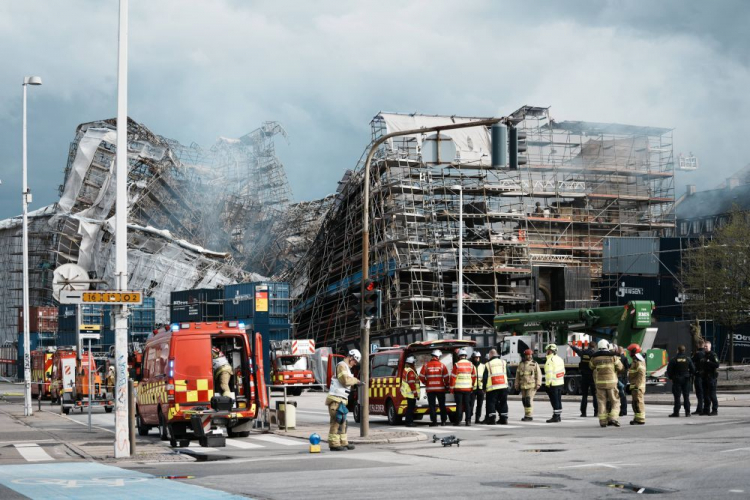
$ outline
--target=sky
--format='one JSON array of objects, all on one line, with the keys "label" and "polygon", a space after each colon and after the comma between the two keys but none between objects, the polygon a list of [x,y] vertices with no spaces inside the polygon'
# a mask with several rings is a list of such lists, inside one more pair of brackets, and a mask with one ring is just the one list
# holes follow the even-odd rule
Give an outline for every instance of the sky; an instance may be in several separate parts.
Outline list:
[{"label": "sky", "polygon": [[[750,161],[750,36],[750,3],[743,0],[701,1],[555,1],[445,0],[373,1],[130,0],[129,75],[129,116],[160,135],[208,147],[219,137],[238,137],[259,127],[265,121],[279,121],[289,133],[289,143],[279,138],[276,149],[286,168],[295,201],[311,200],[332,193],[345,170],[355,166],[370,139],[369,121],[380,111],[475,116],[504,116],[524,105],[549,106],[555,120],[583,120],[674,128],[674,153],[694,153],[701,163],[698,172],[677,172],[676,196],[683,194],[685,184],[697,184],[699,190],[715,187]],[[43,86],[28,88],[28,166],[33,210],[56,201],[77,124],[116,116],[118,2],[114,0],[0,0],[0,219],[21,213],[22,77],[42,76]]]}]

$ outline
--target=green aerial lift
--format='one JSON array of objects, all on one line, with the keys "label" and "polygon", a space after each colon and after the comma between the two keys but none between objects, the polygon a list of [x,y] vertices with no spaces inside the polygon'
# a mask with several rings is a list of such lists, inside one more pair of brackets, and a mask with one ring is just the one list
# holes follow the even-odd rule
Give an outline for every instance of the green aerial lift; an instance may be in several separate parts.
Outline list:
[{"label": "green aerial lift", "polygon": [[543,359],[546,344],[553,343],[558,345],[558,354],[565,361],[566,369],[565,390],[569,393],[578,394],[580,377],[578,370],[580,359],[572,350],[566,347],[570,341],[581,345],[587,342],[595,342],[600,339],[605,339],[624,347],[637,342],[644,352],[653,346],[657,329],[652,327],[652,313],[654,306],[653,301],[630,301],[627,305],[595,308],[587,308],[542,312],[502,314],[495,317],[494,325],[500,336],[499,349],[501,357],[508,362],[512,376],[521,360],[523,351],[531,348],[539,360]]}]

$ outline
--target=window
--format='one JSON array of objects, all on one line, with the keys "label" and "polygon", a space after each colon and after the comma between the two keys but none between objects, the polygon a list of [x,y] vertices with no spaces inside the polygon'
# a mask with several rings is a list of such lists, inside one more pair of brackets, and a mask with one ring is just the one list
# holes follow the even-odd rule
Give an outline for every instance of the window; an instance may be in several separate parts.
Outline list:
[{"label": "window", "polygon": [[144,378],[149,378],[153,377],[156,373],[155,369],[156,347],[152,347],[147,350],[143,364],[145,369],[144,372]]},{"label": "window", "polygon": [[683,235],[683,236],[688,234],[689,223],[687,222],[681,222],[680,225],[680,234]]},{"label": "window", "polygon": [[713,220],[711,219],[706,219],[705,222],[705,232],[708,233],[712,233],[713,231]]},{"label": "window", "polygon": [[378,377],[387,377],[396,376],[401,355],[400,351],[399,353],[378,355],[374,356],[372,364],[371,377],[375,378]]}]

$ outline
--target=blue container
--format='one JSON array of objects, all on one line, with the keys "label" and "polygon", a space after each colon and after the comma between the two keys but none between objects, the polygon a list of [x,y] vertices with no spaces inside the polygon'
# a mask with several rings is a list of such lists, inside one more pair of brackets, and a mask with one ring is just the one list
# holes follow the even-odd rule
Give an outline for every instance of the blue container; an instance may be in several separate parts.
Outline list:
[{"label": "blue container", "polygon": [[[98,325],[104,328],[109,321],[109,306],[93,304],[94,305],[81,305],[81,323],[85,325]],[[76,332],[76,314],[77,306],[73,304],[64,304],[59,306],[58,311],[58,332]]]},{"label": "blue container", "polygon": [[196,289],[194,290],[188,290],[171,292],[170,309],[170,322],[174,323],[189,322],[210,322],[223,320],[224,293],[224,289]]},{"label": "blue container", "polygon": [[[23,373],[24,367],[23,368],[24,345],[24,334],[20,333],[18,336],[18,340],[17,345],[18,353],[17,357],[19,369],[19,374],[21,374],[21,378],[23,377]],[[34,332],[30,332],[29,337],[30,352],[38,348],[39,340],[39,334]]]},{"label": "blue container", "polygon": [[225,301],[224,312],[225,320],[235,320],[251,318],[284,318],[288,323],[290,296],[290,288],[288,283],[264,282],[254,282],[231,285],[227,285],[224,290],[224,297]]},{"label": "blue container", "polygon": [[64,304],[59,306],[58,311],[58,332],[62,333],[75,332],[76,328],[76,310],[77,306],[72,304]]}]

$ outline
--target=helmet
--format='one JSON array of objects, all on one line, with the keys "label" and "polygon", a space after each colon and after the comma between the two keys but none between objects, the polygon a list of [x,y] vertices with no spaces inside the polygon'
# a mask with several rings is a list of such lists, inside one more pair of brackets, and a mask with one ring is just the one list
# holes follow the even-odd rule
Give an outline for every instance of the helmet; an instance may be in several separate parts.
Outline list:
[{"label": "helmet", "polygon": [[405,363],[407,363],[411,364],[415,363],[415,357],[413,356],[408,356],[405,361]]},{"label": "helmet", "polygon": [[221,356],[222,354],[221,350],[217,347],[214,347],[213,346],[212,351],[213,358],[217,358]]},{"label": "helmet", "polygon": [[634,355],[641,352],[641,347],[637,343],[633,343],[627,347],[627,349],[633,357]]},{"label": "helmet", "polygon": [[533,351],[530,349],[526,349],[523,353],[524,355],[528,355],[532,356],[533,355]]},{"label": "helmet", "polygon": [[598,349],[601,350],[609,350],[610,346],[608,341],[606,340],[600,340],[597,345]]},{"label": "helmet", "polygon": [[551,344],[547,345],[545,350],[547,351],[551,351],[556,353],[558,350],[556,344]]},{"label": "helmet", "polygon": [[468,354],[466,348],[460,348],[458,351],[458,356],[467,356]]},{"label": "helmet", "polygon": [[473,358],[481,358],[481,355],[479,351],[475,350],[474,350],[471,356]]},{"label": "helmet", "polygon": [[355,349],[353,349],[348,352],[348,356],[352,357],[357,363],[361,362],[362,356],[359,350]]},{"label": "helmet", "polygon": [[435,357],[439,357],[443,354],[442,353],[440,350],[436,349],[437,350],[433,350],[431,354]]}]

